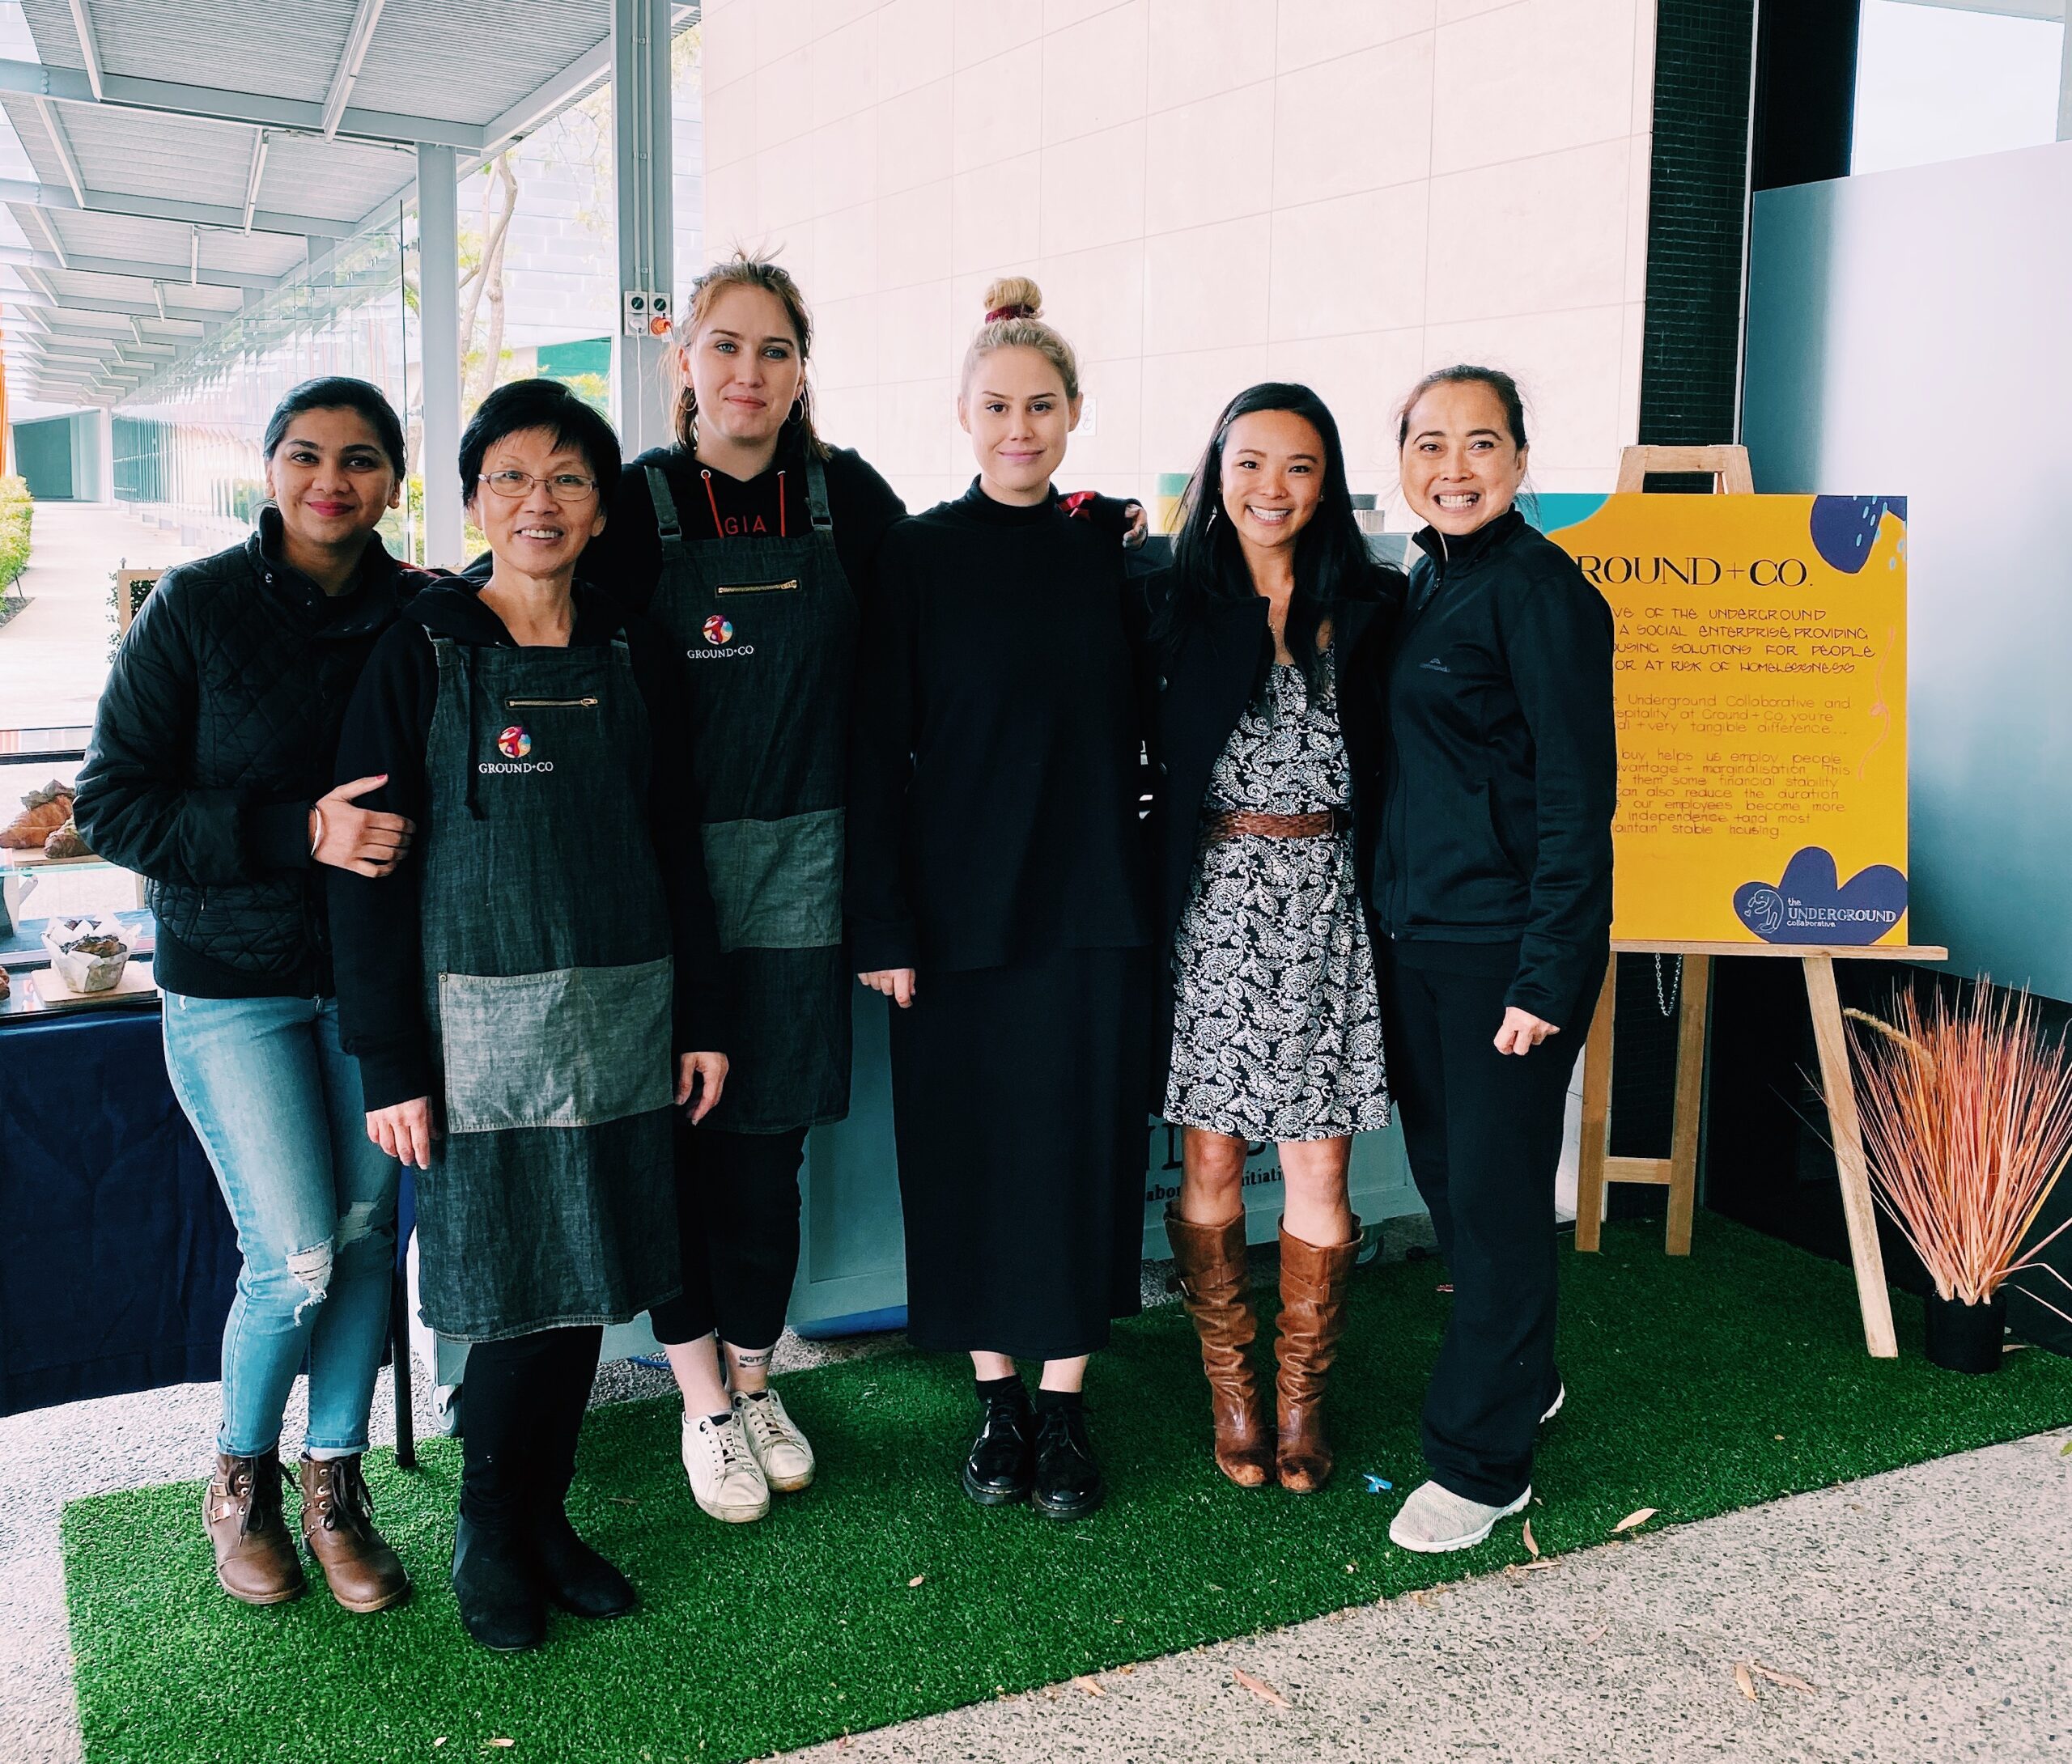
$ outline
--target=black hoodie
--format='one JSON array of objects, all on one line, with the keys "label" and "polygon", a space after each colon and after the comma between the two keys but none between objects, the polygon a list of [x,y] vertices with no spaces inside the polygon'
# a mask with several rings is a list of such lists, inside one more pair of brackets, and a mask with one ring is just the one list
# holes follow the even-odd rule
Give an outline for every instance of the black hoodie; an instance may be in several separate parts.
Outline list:
[{"label": "black hoodie", "polygon": [[[429,833],[425,758],[439,689],[432,634],[474,647],[516,647],[501,619],[477,598],[480,583],[472,576],[444,576],[411,602],[374,649],[347,710],[337,757],[339,780],[386,774],[388,784],[359,800],[363,806],[408,816],[418,827],[411,853],[388,878],[372,880],[344,871],[333,873],[330,910],[343,1047],[359,1058],[367,1109],[376,1109],[431,1094],[435,1069],[424,1010],[418,896],[422,843]],[[691,773],[673,647],[601,592],[578,581],[571,647],[604,646],[624,630],[635,680],[648,707],[654,751],[650,791],[651,822],[671,918],[676,975],[675,1053],[724,1049],[724,992],[716,927],[698,839],[699,806]]]}]

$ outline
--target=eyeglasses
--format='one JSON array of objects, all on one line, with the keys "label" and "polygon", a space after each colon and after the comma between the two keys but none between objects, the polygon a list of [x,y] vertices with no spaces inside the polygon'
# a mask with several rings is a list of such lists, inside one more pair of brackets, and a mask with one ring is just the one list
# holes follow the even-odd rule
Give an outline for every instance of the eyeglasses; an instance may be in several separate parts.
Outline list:
[{"label": "eyeglasses", "polygon": [[554,501],[564,504],[581,502],[596,493],[598,483],[592,477],[573,473],[563,473],[541,477],[520,470],[510,469],[481,474],[481,479],[495,495],[506,499],[519,499],[527,495],[533,485],[544,485]]}]

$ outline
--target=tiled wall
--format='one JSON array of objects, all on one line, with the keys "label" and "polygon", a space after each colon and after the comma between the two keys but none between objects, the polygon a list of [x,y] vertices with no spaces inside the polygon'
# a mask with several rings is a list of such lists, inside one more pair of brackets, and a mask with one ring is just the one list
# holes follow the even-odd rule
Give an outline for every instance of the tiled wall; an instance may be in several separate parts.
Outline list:
[{"label": "tiled wall", "polygon": [[1157,473],[1191,468],[1220,404],[1247,383],[1269,377],[1306,380],[1331,402],[1346,436],[1355,489],[1390,492],[1395,478],[1391,414],[1399,392],[1429,366],[1481,358],[1517,372],[1536,413],[1532,477],[1542,490],[1607,489],[1638,413],[1652,96],[1654,0],[706,0],[703,32],[707,248],[777,246],[813,300],[821,336],[814,354],[825,433],[872,458],[915,507],[959,490],[974,469],[953,413],[956,371],[991,275],[1026,271],[1042,282],[1048,315],[1079,347],[1095,410],[1062,474],[1071,485],[1148,495]]}]

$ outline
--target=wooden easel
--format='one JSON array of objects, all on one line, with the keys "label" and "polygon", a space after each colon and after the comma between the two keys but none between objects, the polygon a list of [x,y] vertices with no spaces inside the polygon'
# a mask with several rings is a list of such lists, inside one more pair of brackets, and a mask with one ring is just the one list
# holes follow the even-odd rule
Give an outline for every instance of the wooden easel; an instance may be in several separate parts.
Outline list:
[{"label": "wooden easel", "polygon": [[[1619,1182],[1664,1185],[1671,1191],[1665,1250],[1672,1256],[1690,1253],[1701,1112],[1711,962],[1715,956],[1779,957],[1802,960],[1867,1346],[1873,1358],[1898,1357],[1833,963],[1837,959],[1947,960],[1944,948],[1616,940],[1586,1044],[1576,1248],[1594,1253],[1599,1246],[1605,1186]],[[1608,1139],[1617,956],[1624,952],[1684,957],[1671,1147],[1667,1158],[1611,1157]],[[1640,493],[1648,473],[1709,473],[1724,494],[1753,494],[1747,450],[1741,447],[1633,447],[1624,449],[1616,487],[1620,493]]]}]

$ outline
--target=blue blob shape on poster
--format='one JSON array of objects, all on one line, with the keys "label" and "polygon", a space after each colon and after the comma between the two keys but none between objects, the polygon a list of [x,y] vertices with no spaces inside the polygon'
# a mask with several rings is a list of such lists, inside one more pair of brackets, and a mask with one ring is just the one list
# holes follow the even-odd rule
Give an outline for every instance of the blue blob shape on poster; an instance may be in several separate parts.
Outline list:
[{"label": "blue blob shape on poster", "polygon": [[1819,556],[1832,568],[1850,575],[1861,573],[1875,545],[1883,515],[1888,508],[1904,522],[1907,515],[1905,497],[1816,496],[1810,513],[1810,535]]},{"label": "blue blob shape on poster", "polygon": [[1775,943],[1867,945],[1876,943],[1896,925],[1907,909],[1908,884],[1904,873],[1889,865],[1869,866],[1841,884],[1833,856],[1822,847],[1807,847],[1795,852],[1777,882],[1749,881],[1734,890],[1734,907],[1740,921],[1764,941]]}]

